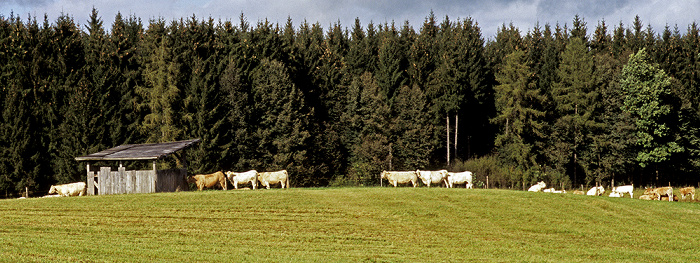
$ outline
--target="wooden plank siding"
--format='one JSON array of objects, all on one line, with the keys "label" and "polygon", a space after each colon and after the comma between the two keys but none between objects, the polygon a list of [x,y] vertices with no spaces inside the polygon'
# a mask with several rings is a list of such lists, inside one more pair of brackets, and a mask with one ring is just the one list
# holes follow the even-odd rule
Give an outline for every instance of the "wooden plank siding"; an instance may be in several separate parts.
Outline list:
[{"label": "wooden plank siding", "polygon": [[127,170],[123,167],[119,167],[117,171],[112,171],[110,167],[101,167],[97,173],[91,172],[88,173],[88,184],[93,186],[88,188],[88,195],[95,195],[123,194],[142,193],[167,192],[185,191],[189,188],[185,178],[187,174],[186,169],[178,169],[158,170],[154,172],[153,170]]}]

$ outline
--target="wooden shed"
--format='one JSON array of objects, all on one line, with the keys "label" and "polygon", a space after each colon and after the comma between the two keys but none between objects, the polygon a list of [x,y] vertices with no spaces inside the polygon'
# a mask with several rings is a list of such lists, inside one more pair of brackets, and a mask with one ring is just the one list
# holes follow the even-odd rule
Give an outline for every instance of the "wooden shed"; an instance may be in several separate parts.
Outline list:
[{"label": "wooden shed", "polygon": [[[75,161],[87,161],[87,195],[96,195],[140,193],[171,192],[182,190],[188,190],[187,175],[187,166],[182,154],[178,156],[176,152],[183,150],[199,142],[200,138],[191,140],[161,143],[143,144],[131,144],[123,145],[80,157],[76,157]],[[157,170],[156,162],[172,154],[185,167],[163,170]],[[126,161],[152,161],[153,170],[126,170],[122,163]],[[116,171],[112,171],[112,167],[101,167],[97,170],[91,170],[90,161],[95,162],[111,161],[120,163]]]}]

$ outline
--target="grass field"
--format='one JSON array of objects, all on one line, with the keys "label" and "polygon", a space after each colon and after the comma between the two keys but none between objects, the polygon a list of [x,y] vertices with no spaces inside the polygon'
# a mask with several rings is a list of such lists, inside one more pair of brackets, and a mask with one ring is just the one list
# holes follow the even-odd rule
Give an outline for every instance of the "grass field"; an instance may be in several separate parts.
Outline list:
[{"label": "grass field", "polygon": [[700,203],[666,202],[501,190],[426,188],[375,188],[339,188],[281,189],[246,191],[214,191],[12,200],[0,200],[0,261],[9,262],[250,262],[462,262],[696,262],[700,261]]}]

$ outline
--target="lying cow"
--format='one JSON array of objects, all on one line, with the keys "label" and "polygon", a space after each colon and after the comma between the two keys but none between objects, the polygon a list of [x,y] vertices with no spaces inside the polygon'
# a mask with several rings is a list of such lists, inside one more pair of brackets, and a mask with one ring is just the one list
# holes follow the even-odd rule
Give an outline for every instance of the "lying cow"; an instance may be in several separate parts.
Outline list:
[{"label": "lying cow", "polygon": [[695,187],[690,186],[690,187],[681,188],[679,191],[680,191],[681,198],[684,200],[687,195],[689,195],[691,196],[691,200],[695,200],[694,196],[695,192]]},{"label": "lying cow", "polygon": [[418,178],[416,171],[409,171],[405,172],[401,171],[383,171],[380,176],[380,180],[385,179],[396,188],[398,184],[403,184],[412,183],[413,187],[416,187]]},{"label": "lying cow", "polygon": [[[664,196],[667,196],[669,201],[673,201],[673,188],[669,186],[670,187],[665,187],[653,188],[651,191],[651,193],[655,194],[658,198],[658,200],[662,200],[663,195]],[[646,194],[646,189],[645,192]]]},{"label": "lying cow", "polygon": [[596,187],[592,187],[586,194],[590,196],[601,196],[605,191],[603,187],[602,186],[598,186]]},{"label": "lying cow", "polygon": [[267,187],[265,188],[270,189],[270,185],[280,183],[282,188],[289,188],[289,178],[287,170],[279,170],[281,171],[269,172],[262,172],[258,173],[257,178],[261,185]]},{"label": "lying cow", "polygon": [[656,196],[652,194],[643,194],[643,195],[639,197],[639,199],[646,200],[652,200],[656,199]]},{"label": "lying cow", "polygon": [[633,185],[625,185],[623,186],[613,187],[611,191],[611,198],[613,194],[618,195],[620,195],[617,197],[624,197],[625,192],[626,193],[630,195],[630,198],[633,198],[633,189],[634,191]]},{"label": "lying cow", "polygon": [[238,189],[238,184],[244,184],[251,183],[252,187],[252,189],[256,189],[257,183],[257,178],[258,172],[255,170],[250,170],[250,171],[238,173],[236,172],[228,171],[226,172],[226,176],[230,182],[231,182],[235,189]]},{"label": "lying cow", "polygon": [[416,172],[418,176],[425,185],[429,187],[432,185],[430,184],[435,184],[439,185],[440,183],[444,182],[447,187],[447,183],[446,181],[448,174],[447,170],[429,171],[423,171],[417,170]]},{"label": "lying cow", "polygon": [[218,185],[223,189],[227,191],[226,180],[226,176],[220,171],[210,174],[200,174],[192,176],[187,179],[187,183],[195,183],[199,191],[203,190],[205,188],[212,188]]},{"label": "lying cow", "polygon": [[528,190],[528,191],[533,192],[538,192],[543,190],[546,186],[546,184],[542,181],[541,181],[536,184],[531,186]]},{"label": "lying cow", "polygon": [[554,188],[550,188],[548,189],[541,190],[544,192],[547,193],[566,193],[566,191],[564,190],[557,190]]},{"label": "lying cow", "polygon": [[52,185],[48,193],[50,195],[59,195],[63,197],[76,196],[82,196],[86,195],[86,182],[77,182],[73,183],[58,185]]},{"label": "lying cow", "polygon": [[447,183],[449,188],[451,188],[456,184],[465,184],[465,188],[472,188],[472,172],[468,171],[463,171],[465,172],[458,172],[456,173],[448,172]]}]

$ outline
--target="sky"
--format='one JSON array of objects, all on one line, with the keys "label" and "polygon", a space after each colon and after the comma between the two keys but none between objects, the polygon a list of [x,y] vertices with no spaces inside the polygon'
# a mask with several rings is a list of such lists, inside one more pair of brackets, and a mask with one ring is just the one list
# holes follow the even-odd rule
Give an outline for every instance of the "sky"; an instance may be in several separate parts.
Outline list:
[{"label": "sky", "polygon": [[295,27],[304,21],[318,23],[325,29],[338,22],[344,27],[351,29],[357,17],[365,28],[369,21],[378,24],[395,22],[399,27],[407,20],[417,32],[432,10],[440,23],[447,16],[453,21],[469,18],[478,23],[484,39],[493,39],[501,25],[513,23],[524,35],[538,23],[542,28],[545,24],[570,26],[575,14],[585,19],[590,35],[601,21],[605,21],[610,33],[621,21],[627,28],[638,14],[645,26],[650,25],[656,33],[661,33],[667,25],[672,29],[677,25],[681,33],[685,33],[688,26],[694,22],[700,22],[700,0],[496,0],[492,1],[470,0],[439,0],[435,1],[419,0],[330,0],[322,1],[300,0],[144,0],[140,1],[128,0],[0,0],[0,15],[7,18],[12,13],[26,21],[28,16],[35,17],[41,22],[46,14],[52,23],[62,14],[70,15],[84,30],[93,7],[98,10],[106,30],[110,28],[118,11],[123,17],[134,16],[141,19],[146,26],[151,19],[162,18],[168,21],[195,16],[200,20],[211,17],[218,21],[230,20],[237,23],[241,13],[251,25],[266,19],[283,26],[290,17]]}]

